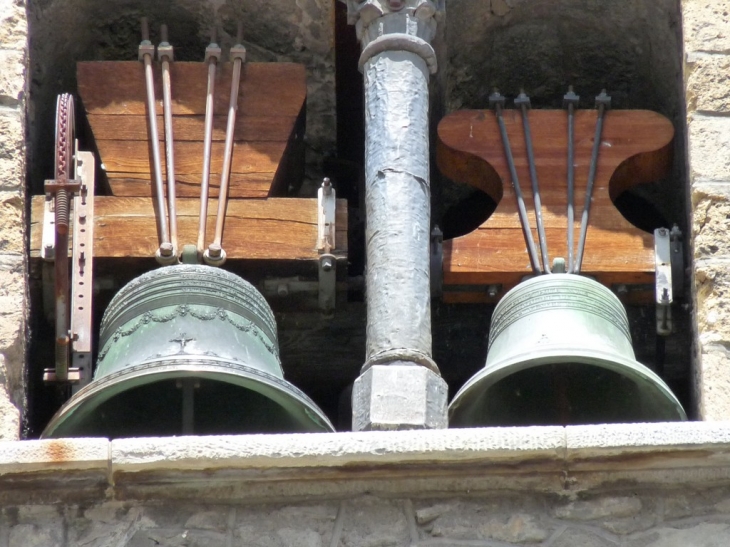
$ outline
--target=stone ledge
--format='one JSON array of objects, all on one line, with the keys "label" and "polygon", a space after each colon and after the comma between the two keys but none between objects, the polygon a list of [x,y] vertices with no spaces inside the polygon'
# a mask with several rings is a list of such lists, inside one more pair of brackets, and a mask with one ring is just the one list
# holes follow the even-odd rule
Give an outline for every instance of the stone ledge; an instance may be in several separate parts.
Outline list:
[{"label": "stone ledge", "polygon": [[110,442],[104,439],[70,439],[0,443],[0,482],[10,477],[31,488],[51,484],[56,490],[79,472],[93,487],[93,476],[103,477],[104,488],[88,488],[89,495],[125,500],[138,499],[229,499],[257,503],[265,500],[335,498],[368,492],[388,496],[487,492],[496,489],[565,493],[600,489],[627,479],[638,485],[697,483],[730,480],[730,423],[690,422],[681,423],[512,428],[456,429],[452,430],[291,435],[268,435],[123,439]]}]

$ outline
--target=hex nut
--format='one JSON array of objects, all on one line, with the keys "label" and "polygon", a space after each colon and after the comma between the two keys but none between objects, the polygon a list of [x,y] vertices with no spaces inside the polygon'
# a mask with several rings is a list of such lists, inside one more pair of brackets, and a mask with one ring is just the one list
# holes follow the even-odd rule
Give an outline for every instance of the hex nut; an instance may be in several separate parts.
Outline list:
[{"label": "hex nut", "polygon": [[445,381],[437,374],[425,367],[404,361],[398,361],[394,364],[384,365],[373,365],[355,381],[352,395],[353,431],[384,430],[436,429],[448,428],[447,404],[448,387]]}]

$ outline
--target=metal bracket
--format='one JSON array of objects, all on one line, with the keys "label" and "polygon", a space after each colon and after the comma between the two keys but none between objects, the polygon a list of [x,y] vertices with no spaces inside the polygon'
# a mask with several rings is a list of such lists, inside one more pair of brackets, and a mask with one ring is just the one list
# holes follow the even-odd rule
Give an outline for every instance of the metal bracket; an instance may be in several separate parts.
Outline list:
[{"label": "metal bracket", "polygon": [[657,333],[664,336],[671,334],[672,328],[671,305],[673,301],[672,265],[671,260],[672,256],[671,247],[670,231],[665,228],[659,228],[654,231],[655,243],[655,270],[656,274],[655,283],[655,295],[656,311]]},{"label": "metal bracket", "polygon": [[685,286],[684,288],[685,274],[684,254],[683,243],[683,233],[675,223],[670,232],[671,260],[672,272],[672,284],[674,296],[678,298],[684,296]]},{"label": "metal bracket", "polygon": [[[74,392],[90,382],[92,370],[93,300],[93,258],[94,224],[95,162],[94,153],[77,151],[75,155],[76,161],[75,169],[76,175],[79,179],[79,190],[73,197],[73,227],[71,269],[71,301],[70,327],[71,361],[67,382],[72,383]],[[56,382],[55,369],[45,369],[44,374],[44,382]]]},{"label": "metal bracket", "polygon": [[329,253],[335,248],[336,226],[336,193],[329,178],[324,178],[322,185],[318,190],[318,234],[316,247],[319,253]]},{"label": "metal bracket", "polygon": [[55,256],[55,203],[53,194],[47,192],[45,196],[42,235],[41,258],[46,261],[53,261]]},{"label": "metal bracket", "polygon": [[430,281],[431,295],[434,297],[441,297],[443,293],[443,233],[438,226],[435,226],[431,232],[430,243]]},{"label": "metal bracket", "polygon": [[336,302],[336,257],[331,254],[322,254],[319,259],[319,307],[323,312],[330,313],[334,311]]}]

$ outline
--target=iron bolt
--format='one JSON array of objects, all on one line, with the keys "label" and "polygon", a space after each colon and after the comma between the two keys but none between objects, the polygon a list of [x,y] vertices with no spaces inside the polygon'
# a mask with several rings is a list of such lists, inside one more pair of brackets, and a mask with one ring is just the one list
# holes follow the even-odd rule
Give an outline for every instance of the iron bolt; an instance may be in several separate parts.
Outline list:
[{"label": "iron bolt", "polygon": [[209,256],[212,258],[220,258],[222,253],[222,247],[218,244],[211,244],[209,247]]},{"label": "iron bolt", "polygon": [[173,247],[171,243],[167,242],[160,245],[160,255],[164,257],[171,257],[173,253]]},{"label": "iron bolt", "polygon": [[278,296],[283,297],[288,296],[289,292],[289,289],[287,284],[286,283],[282,283],[277,286],[277,292]]},{"label": "iron bolt", "polygon": [[332,259],[330,258],[326,258],[322,260],[322,266],[321,266],[323,271],[328,272],[332,270],[334,265]]}]

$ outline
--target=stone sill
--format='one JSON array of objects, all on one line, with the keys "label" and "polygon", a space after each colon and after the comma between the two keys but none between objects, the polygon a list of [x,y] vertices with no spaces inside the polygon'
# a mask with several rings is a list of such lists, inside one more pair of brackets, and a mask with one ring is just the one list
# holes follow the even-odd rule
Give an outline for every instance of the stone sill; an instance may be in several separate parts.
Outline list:
[{"label": "stone sill", "polygon": [[32,502],[51,503],[101,499],[144,500],[188,499],[260,503],[317,499],[334,499],[367,493],[393,497],[478,494],[500,490],[533,491],[572,494],[587,490],[707,484],[730,481],[730,423],[706,422],[679,423],[470,429],[322,434],[267,435],[118,439],[67,439],[0,443],[0,503]]}]

